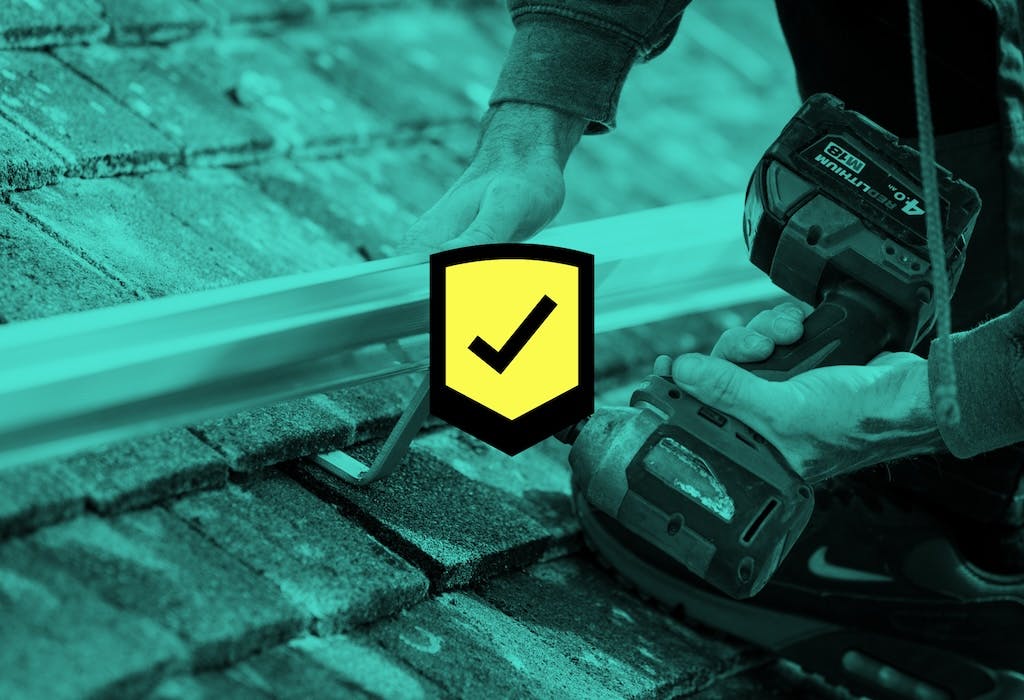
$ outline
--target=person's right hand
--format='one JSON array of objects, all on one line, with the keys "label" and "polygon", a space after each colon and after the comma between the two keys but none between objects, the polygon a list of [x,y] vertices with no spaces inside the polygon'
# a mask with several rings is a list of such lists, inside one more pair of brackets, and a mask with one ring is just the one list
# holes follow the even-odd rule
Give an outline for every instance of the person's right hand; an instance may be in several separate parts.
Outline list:
[{"label": "person's right hand", "polygon": [[531,236],[551,221],[561,208],[565,193],[563,170],[570,153],[582,134],[585,120],[542,107],[518,104],[505,104],[494,111],[485,126],[478,151],[465,171],[433,207],[426,212],[409,230],[400,245],[400,252],[430,252],[462,246],[522,240]]}]

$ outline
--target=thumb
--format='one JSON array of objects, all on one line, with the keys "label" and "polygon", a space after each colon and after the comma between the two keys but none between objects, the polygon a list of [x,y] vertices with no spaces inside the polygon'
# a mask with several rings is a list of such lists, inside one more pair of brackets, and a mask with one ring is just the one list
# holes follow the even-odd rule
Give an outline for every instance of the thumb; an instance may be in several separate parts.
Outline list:
[{"label": "thumb", "polygon": [[747,371],[728,361],[695,353],[680,355],[675,361],[672,368],[673,381],[678,385],[700,401],[728,413],[733,413],[739,410],[748,411],[760,408],[758,387],[765,381]]}]

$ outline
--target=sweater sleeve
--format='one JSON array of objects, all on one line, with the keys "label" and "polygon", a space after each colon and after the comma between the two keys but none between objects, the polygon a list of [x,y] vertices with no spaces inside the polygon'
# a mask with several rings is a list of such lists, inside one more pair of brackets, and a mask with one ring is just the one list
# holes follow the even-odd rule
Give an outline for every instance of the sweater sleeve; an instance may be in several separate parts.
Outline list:
[{"label": "sweater sleeve", "polygon": [[[969,331],[952,334],[953,359],[956,370],[958,396],[962,420],[955,426],[940,426],[941,437],[952,454],[959,458],[966,458],[1024,440],[1024,322],[1024,302],[1011,311]],[[939,378],[935,363],[929,362],[929,384],[933,399]]]},{"label": "sweater sleeve", "polygon": [[518,102],[545,106],[589,119],[588,133],[604,133],[614,128],[616,111],[622,86],[631,67],[635,62],[649,60],[666,49],[675,35],[683,11],[691,0],[509,0],[508,6],[516,31],[490,103],[492,107],[505,102]]}]

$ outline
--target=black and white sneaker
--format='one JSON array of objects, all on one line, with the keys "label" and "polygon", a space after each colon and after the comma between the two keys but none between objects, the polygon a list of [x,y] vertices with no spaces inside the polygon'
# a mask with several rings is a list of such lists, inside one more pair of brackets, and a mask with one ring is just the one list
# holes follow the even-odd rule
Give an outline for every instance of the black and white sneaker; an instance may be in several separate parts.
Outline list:
[{"label": "black and white sneaker", "polygon": [[642,592],[671,608],[682,608],[687,617],[773,651],[837,685],[872,698],[899,700],[998,700],[1024,697],[1024,576],[999,576],[977,568],[961,557],[940,520],[866,480],[852,478],[818,494],[815,515],[769,584],[755,597],[741,602],[719,593],[607,516],[591,509],[576,488],[574,501],[586,538],[603,560]]}]

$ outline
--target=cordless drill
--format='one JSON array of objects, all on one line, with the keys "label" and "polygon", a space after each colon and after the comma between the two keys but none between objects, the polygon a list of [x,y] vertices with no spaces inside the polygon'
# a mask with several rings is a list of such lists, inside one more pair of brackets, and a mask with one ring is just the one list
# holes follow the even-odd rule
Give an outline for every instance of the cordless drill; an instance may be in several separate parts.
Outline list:
[{"label": "cordless drill", "polygon": [[[925,339],[934,322],[936,301],[932,292],[918,152],[832,96],[821,94],[809,97],[757,164],[746,191],[743,228],[750,259],[780,288],[815,307],[805,321],[802,339],[792,345],[778,346],[767,360],[741,365],[762,378],[780,381],[821,365],[864,364],[882,351],[908,351]],[[557,435],[572,446],[569,458],[573,473],[574,500],[585,534],[600,553],[610,554],[612,548],[641,550],[668,569],[690,572],[736,599],[753,596],[764,586],[802,532],[813,510],[813,491],[788,464],[776,448],[742,422],[694,399],[666,378],[649,375],[633,393],[629,407],[603,408]],[[966,246],[982,203],[974,188],[938,167],[942,233],[951,290],[963,269]]]}]

